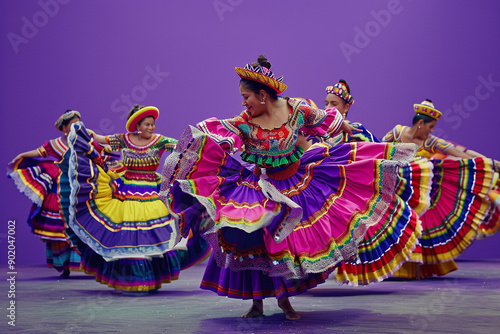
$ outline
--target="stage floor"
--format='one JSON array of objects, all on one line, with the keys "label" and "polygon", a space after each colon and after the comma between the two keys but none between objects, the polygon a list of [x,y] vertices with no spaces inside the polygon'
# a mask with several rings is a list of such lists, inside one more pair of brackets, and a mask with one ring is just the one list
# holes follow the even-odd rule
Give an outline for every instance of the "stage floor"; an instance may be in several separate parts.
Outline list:
[{"label": "stage floor", "polygon": [[[251,301],[224,298],[198,288],[205,268],[205,264],[198,265],[182,272],[179,280],[164,285],[158,292],[140,295],[124,294],[95,282],[93,276],[73,272],[70,279],[60,279],[56,271],[42,266],[18,268],[15,277],[15,297],[11,298],[7,295],[11,288],[9,281],[3,280],[2,307],[4,313],[0,328],[0,332],[33,333],[269,333],[486,333],[500,333],[500,260],[486,262],[470,261],[457,261],[459,270],[443,277],[414,281],[391,279],[364,287],[340,286],[331,279],[307,293],[290,299],[293,305],[303,318],[297,321],[287,321],[277,306],[276,299],[265,299],[264,304],[265,317],[253,319],[244,319],[240,317],[251,305]],[[15,327],[8,324],[9,307],[11,299],[15,301]]]}]

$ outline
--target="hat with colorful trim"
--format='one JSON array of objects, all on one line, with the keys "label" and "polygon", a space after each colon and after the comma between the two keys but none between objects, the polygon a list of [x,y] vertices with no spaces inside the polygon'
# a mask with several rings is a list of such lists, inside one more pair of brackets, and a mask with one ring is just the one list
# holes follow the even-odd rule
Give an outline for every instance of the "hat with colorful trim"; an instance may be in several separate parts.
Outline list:
[{"label": "hat with colorful trim", "polygon": [[148,107],[141,107],[131,115],[127,121],[126,125],[126,129],[128,132],[132,132],[136,131],[136,125],[142,120],[147,117],[153,117],[156,121],[159,116],[159,111],[156,107],[150,106],[146,106]]},{"label": "hat with colorful trim", "polygon": [[76,116],[76,117],[81,118],[81,116],[79,112],[75,110],[65,110],[67,111],[63,114],[56,120],[55,125],[56,129],[60,131],[61,131],[61,127],[64,121],[69,120],[70,120]]},{"label": "hat with colorful trim", "polygon": [[[287,85],[282,82],[283,76],[276,78],[274,73],[268,68],[257,63],[251,64],[246,64],[244,68],[238,67],[235,68],[236,73],[243,79],[247,79],[261,83],[273,89],[279,94],[283,92],[287,89]],[[263,60],[270,65],[270,64],[264,56],[260,55],[258,60]]]},{"label": "hat with colorful trim", "polygon": [[354,100],[352,95],[350,95],[348,86],[345,80],[344,79],[340,79],[338,83],[332,86],[327,86],[326,88],[326,92],[330,94],[333,94],[338,96],[351,106],[354,102]]},{"label": "hat with colorful trim", "polygon": [[431,100],[427,99],[420,104],[414,104],[414,109],[416,113],[425,115],[430,117],[436,120],[438,120],[442,117],[442,113],[436,109],[435,108]]}]

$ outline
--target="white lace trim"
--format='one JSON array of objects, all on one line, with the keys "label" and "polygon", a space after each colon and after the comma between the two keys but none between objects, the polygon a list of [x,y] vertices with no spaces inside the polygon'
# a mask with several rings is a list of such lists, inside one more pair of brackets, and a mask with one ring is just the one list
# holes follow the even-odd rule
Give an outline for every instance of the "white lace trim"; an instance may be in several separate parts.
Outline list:
[{"label": "white lace trim", "polygon": [[18,190],[30,199],[33,203],[39,207],[41,207],[44,199],[37,194],[28,186],[24,183],[19,174],[17,171],[13,171],[13,172],[9,174],[9,176],[14,182]]}]

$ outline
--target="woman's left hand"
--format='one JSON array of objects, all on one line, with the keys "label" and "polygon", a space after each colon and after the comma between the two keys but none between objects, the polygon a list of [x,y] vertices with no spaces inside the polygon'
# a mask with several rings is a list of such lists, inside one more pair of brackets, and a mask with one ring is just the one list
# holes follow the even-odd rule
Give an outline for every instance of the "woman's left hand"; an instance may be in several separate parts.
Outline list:
[{"label": "woman's left hand", "polygon": [[11,164],[13,164],[23,157],[23,156],[22,154],[18,154],[10,163]]}]

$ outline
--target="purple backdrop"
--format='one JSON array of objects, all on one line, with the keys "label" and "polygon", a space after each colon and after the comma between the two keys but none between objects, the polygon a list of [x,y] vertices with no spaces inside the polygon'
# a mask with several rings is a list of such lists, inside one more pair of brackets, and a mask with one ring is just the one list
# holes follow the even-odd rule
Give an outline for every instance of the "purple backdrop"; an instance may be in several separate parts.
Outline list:
[{"label": "purple backdrop", "polygon": [[[157,105],[161,112],[156,131],[177,138],[186,126],[211,116],[226,117],[233,116],[242,110],[235,67],[254,61],[261,52],[274,64],[273,71],[283,76],[288,88],[285,95],[311,98],[321,107],[325,98],[324,88],[343,77],[349,82],[356,102],[350,112],[350,120],[362,122],[380,138],[396,124],[410,124],[413,114],[412,105],[430,97],[445,115],[434,133],[500,160],[498,138],[500,87],[500,2],[490,1],[423,0],[343,1],[287,1],[209,0],[203,1],[61,0],[5,1],[0,2],[1,57],[0,61],[2,130],[1,164],[5,166],[18,153],[36,148],[45,141],[59,135],[52,124],[66,108],[81,110],[86,125],[101,134],[123,132],[126,113],[134,103]],[[36,264],[45,262],[43,245],[31,233],[25,221],[30,207],[30,201],[4,176],[0,181],[2,191],[0,240],[2,249],[1,264],[7,263],[7,220],[16,220],[16,264]],[[500,257],[500,234],[477,242],[461,257],[469,259]]]}]

